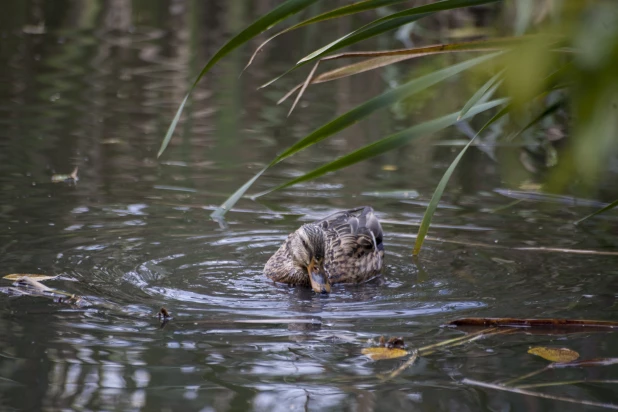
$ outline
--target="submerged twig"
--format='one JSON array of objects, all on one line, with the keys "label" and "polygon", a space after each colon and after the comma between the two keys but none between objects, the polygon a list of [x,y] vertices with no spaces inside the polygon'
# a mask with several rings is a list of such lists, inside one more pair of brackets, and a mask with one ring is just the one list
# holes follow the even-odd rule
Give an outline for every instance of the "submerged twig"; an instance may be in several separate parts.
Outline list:
[{"label": "submerged twig", "polygon": [[517,382],[537,375],[544,372],[549,369],[550,369],[551,364],[547,366],[529,373],[510,380],[503,383],[501,383],[501,385],[508,386],[510,386]]},{"label": "submerged twig", "polygon": [[471,334],[443,341],[416,349],[412,352],[412,356],[396,369],[384,378],[387,379],[391,379],[397,376],[410,366],[414,364],[418,357],[422,356],[426,356],[435,352],[440,348],[452,347],[461,345],[492,335],[509,332],[512,330],[502,330],[500,331],[496,328],[489,328]]},{"label": "submerged twig", "polygon": [[464,378],[461,384],[503,391],[525,395],[561,401],[583,405],[592,406],[603,408],[618,410],[618,405],[577,399],[530,391],[523,389],[503,386],[485,382]]},{"label": "submerged twig", "polygon": [[593,320],[561,319],[555,318],[536,319],[514,318],[461,318],[449,322],[450,325],[463,326],[520,327],[571,327],[575,326],[580,327],[600,327],[612,329],[618,328],[618,322]]},{"label": "submerged twig", "polygon": [[[554,362],[540,369],[502,383],[502,385],[509,386],[515,383],[539,374],[550,369],[557,369],[575,367],[611,366],[610,365],[618,364],[618,358],[594,358],[596,359],[578,360],[567,362]],[[524,387],[524,385],[520,385],[519,387]]]},{"label": "submerged twig", "polygon": [[554,386],[569,385],[585,383],[597,383],[604,384],[602,383],[614,384],[618,383],[618,380],[589,380],[583,379],[585,380],[580,380],[562,381],[541,383],[533,384],[521,385],[515,386],[520,389],[541,387]]},{"label": "submerged twig", "polygon": [[[478,247],[497,249],[505,249],[519,251],[526,251],[541,252],[558,253],[581,254],[589,255],[610,256],[618,256],[618,251],[606,251],[586,249],[552,248],[554,247],[539,247],[515,246],[515,247],[469,241],[470,240],[460,240],[439,238],[439,237],[426,236],[424,240],[429,241]],[[415,234],[408,237],[416,238]]]},{"label": "submerged twig", "polygon": [[387,379],[391,379],[397,376],[406,369],[410,366],[413,365],[418,358],[419,356],[419,352],[418,350],[414,350],[411,357],[399,367],[395,370],[390,373],[386,378]]},{"label": "submerged twig", "polygon": [[443,341],[433,344],[422,347],[417,350],[422,354],[420,355],[426,355],[435,352],[435,349],[442,347],[448,347],[455,346],[470,342],[478,337],[485,335],[490,334],[498,330],[495,328],[489,328],[474,333]]}]

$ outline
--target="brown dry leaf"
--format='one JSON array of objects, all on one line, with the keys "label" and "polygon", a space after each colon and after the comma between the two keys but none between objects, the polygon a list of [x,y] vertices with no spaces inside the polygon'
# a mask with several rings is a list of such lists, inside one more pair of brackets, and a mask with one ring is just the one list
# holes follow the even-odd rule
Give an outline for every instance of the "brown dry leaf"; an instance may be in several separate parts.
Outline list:
[{"label": "brown dry leaf", "polygon": [[534,347],[530,349],[529,348],[528,353],[538,356],[550,361],[555,362],[570,362],[575,360],[579,358],[579,354],[571,349],[565,348],[556,348],[538,347]]},{"label": "brown dry leaf", "polygon": [[402,357],[407,355],[409,352],[402,349],[395,348],[374,347],[370,348],[365,348],[362,350],[362,354],[368,356],[371,360],[375,361],[379,360],[392,359]]},{"label": "brown dry leaf", "polygon": [[36,281],[40,282],[43,281],[56,278],[58,276],[53,276],[37,274],[10,274],[5,276],[2,278],[12,281],[17,281],[26,278]]},{"label": "brown dry leaf", "polygon": [[405,348],[405,344],[402,337],[392,337],[385,343],[384,347],[389,348],[394,348],[403,349]]}]

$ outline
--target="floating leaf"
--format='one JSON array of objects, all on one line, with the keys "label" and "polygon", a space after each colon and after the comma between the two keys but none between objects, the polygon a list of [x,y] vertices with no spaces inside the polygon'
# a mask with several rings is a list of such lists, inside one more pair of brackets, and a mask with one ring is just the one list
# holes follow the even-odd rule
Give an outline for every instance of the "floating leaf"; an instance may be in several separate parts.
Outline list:
[{"label": "floating leaf", "polygon": [[32,288],[35,292],[41,292],[52,291],[52,289],[46,286],[34,279],[29,277],[23,277],[16,281],[20,286],[22,285],[26,287]]},{"label": "floating leaf", "polygon": [[561,363],[574,361],[579,358],[579,354],[571,349],[564,348],[535,347],[528,350],[528,353],[541,357],[552,362],[561,362]]},{"label": "floating leaf", "polygon": [[6,279],[12,281],[17,281],[26,278],[28,278],[39,282],[47,280],[56,278],[58,276],[53,276],[37,274],[10,274],[3,277],[3,279]]},{"label": "floating leaf", "polygon": [[382,168],[383,171],[397,171],[398,169],[399,168],[395,165],[387,164],[388,165],[383,165]]},{"label": "floating leaf", "polygon": [[362,350],[362,354],[368,356],[373,361],[391,359],[402,357],[407,355],[409,352],[402,349],[395,348],[377,347],[373,347],[371,348],[365,348]]},{"label": "floating leaf", "polygon": [[54,183],[67,182],[76,182],[78,179],[77,175],[78,169],[78,167],[75,167],[75,168],[71,174],[56,174],[52,175],[51,180]]}]

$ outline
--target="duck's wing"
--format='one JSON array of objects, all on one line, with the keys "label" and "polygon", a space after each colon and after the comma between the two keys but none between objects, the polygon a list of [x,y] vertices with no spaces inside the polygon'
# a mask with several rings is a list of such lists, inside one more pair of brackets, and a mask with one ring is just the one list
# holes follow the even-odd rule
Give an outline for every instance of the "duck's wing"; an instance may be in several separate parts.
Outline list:
[{"label": "duck's wing", "polygon": [[332,232],[345,243],[356,242],[366,247],[382,249],[383,235],[383,231],[380,224],[371,207],[366,206],[358,208],[337,212],[314,223],[320,225],[327,233]]},{"label": "duck's wing", "polygon": [[325,260],[325,267],[332,283],[355,283],[367,280],[377,275],[381,270],[384,250],[382,241],[383,237],[382,229],[377,218],[370,207],[361,208],[338,212],[315,223],[322,226],[327,236],[327,244]]}]

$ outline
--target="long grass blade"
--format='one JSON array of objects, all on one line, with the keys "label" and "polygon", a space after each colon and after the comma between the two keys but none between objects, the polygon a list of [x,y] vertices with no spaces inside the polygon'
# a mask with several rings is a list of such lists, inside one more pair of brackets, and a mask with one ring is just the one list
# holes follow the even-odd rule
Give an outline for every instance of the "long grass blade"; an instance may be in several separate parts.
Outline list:
[{"label": "long grass blade", "polygon": [[302,58],[298,63],[302,63],[316,59],[327,53],[350,45],[420,19],[436,12],[496,2],[502,0],[444,0],[409,9],[380,18],[346,35]]},{"label": "long grass blade", "polygon": [[212,212],[210,216],[214,219],[220,219],[224,216],[226,212],[230,210],[245,193],[258,178],[267,170],[268,166],[261,170],[253,177],[249,180],[232,195],[222,204],[216,209]]},{"label": "long grass blade", "polygon": [[268,43],[277,37],[284,34],[302,27],[332,19],[354,14],[369,10],[404,2],[410,0],[364,0],[366,1],[361,1],[334,9],[303,21],[285,29],[275,34],[260,44],[251,57],[244,70],[245,70],[250,66],[257,55]]},{"label": "long grass blade", "polygon": [[477,90],[474,94],[466,103],[462,109],[459,118],[463,117],[468,111],[472,107],[478,103],[481,98],[491,89],[496,85],[499,86],[502,82],[502,78],[504,74],[505,70],[503,69],[498,73],[488,80],[482,87]]},{"label": "long grass blade", "polygon": [[[329,163],[303,175],[282,184],[276,187],[260,193],[253,196],[254,198],[263,196],[272,192],[303,182],[314,179],[327,173],[332,172],[379,155],[403,146],[416,138],[429,135],[456,123],[459,111],[430,121],[419,124],[384,138],[337,159]],[[470,118],[477,114],[490,109],[507,102],[504,98],[479,105],[471,109],[468,113],[465,118]]]},{"label": "long grass blade", "polygon": [[203,68],[193,83],[178,109],[169,127],[158,154],[158,158],[163,153],[172,137],[188,98],[203,76],[222,58],[238,47],[242,45],[269,28],[288,17],[295,14],[319,0],[287,0],[262,17],[257,20],[224,44],[210,59]]},{"label": "long grass blade", "polygon": [[575,222],[573,223],[576,225],[590,218],[595,216],[606,212],[617,207],[618,205],[618,199],[608,205],[594,212]]},{"label": "long grass blade", "polygon": [[169,127],[163,140],[160,148],[157,154],[157,158],[160,157],[167,147],[171,139],[181,116],[183,110],[194,87],[193,85],[189,92],[185,96],[180,105]]},{"label": "long grass blade", "polygon": [[314,66],[307,78],[305,82],[303,83],[301,88],[299,92],[288,113],[288,117],[289,117],[304,93],[304,92],[311,82],[320,62],[318,60]]},{"label": "long grass blade", "polygon": [[475,140],[484,130],[501,117],[508,113],[510,106],[507,106],[501,110],[487,122],[461,151],[446,171],[436,188],[422,219],[413,250],[413,256],[418,256],[422,247],[424,240],[426,236],[433,216],[448,182],[459,162],[467,150]]},{"label": "long grass blade", "polygon": [[316,143],[325,139],[335,133],[340,131],[367,116],[377,110],[387,107],[394,103],[415,93],[425,89],[459,73],[495,57],[501,53],[493,53],[491,54],[482,56],[468,60],[410,81],[398,87],[373,98],[331,121],[316,130],[292,146],[276,157],[271,164],[275,164],[288,157]]},{"label": "long grass blade", "polygon": [[561,108],[564,107],[567,102],[567,99],[561,99],[546,108],[529,122],[522,128],[509,137],[506,141],[513,141],[524,132],[541,121],[543,119],[548,116],[552,114]]},{"label": "long grass blade", "polygon": [[[491,59],[501,54],[499,52],[474,58],[413,80],[403,85],[379,95],[329,122],[313,132],[276,157],[267,167],[271,167],[288,157],[314,144],[327,138],[366,117],[377,110],[387,107],[392,104],[415,93],[425,89],[461,72]],[[263,170],[239,189],[219,208],[213,212],[214,216],[221,217],[237,202],[251,185],[264,171]]]},{"label": "long grass blade", "polygon": [[[460,52],[468,52],[475,51],[482,52],[499,50],[507,47],[514,39],[505,39],[444,44],[413,48],[382,51],[352,52],[344,53],[323,57],[319,62],[344,58],[365,57],[370,57],[369,59],[331,70],[312,78],[309,84],[316,84],[336,80],[414,58],[438,54]],[[296,91],[302,87],[306,82],[297,85],[287,94],[279,100],[278,104],[284,101]]]},{"label": "long grass blade", "polygon": [[301,59],[297,64],[285,72],[261,86],[263,88],[268,86],[289,73],[309,62],[317,59],[329,53],[397,28],[410,23],[437,12],[442,11],[496,2],[502,0],[444,0],[413,8],[389,15],[376,20],[348,34],[315,51]]}]

